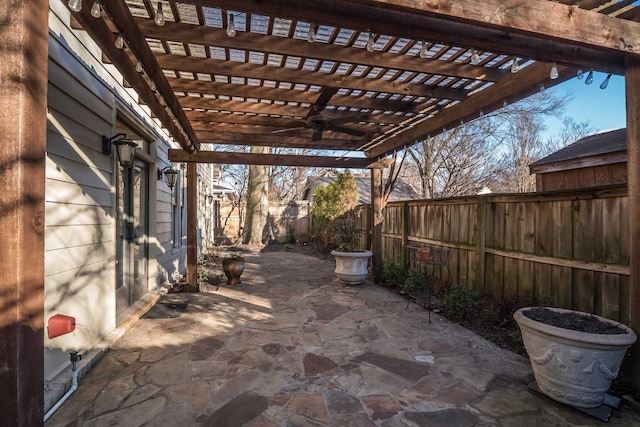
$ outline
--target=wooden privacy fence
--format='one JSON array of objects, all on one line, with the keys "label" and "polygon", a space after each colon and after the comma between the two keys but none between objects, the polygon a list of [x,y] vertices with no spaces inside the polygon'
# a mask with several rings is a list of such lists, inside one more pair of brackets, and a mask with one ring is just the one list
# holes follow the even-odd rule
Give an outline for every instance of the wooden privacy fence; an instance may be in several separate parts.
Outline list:
[{"label": "wooden privacy fence", "polygon": [[[283,204],[270,203],[269,207],[268,220],[270,236],[280,243],[305,242],[309,241],[310,215],[309,201],[297,201]],[[215,227],[215,244],[229,244],[238,241],[242,233],[240,229],[246,210],[246,206],[242,206],[243,217],[240,216],[240,207],[233,204],[226,199],[220,206],[214,219]]]},{"label": "wooden privacy fence", "polygon": [[[435,245],[449,248],[449,265],[452,277],[443,268],[435,268],[429,273],[444,280],[498,297],[516,295],[540,305],[550,305],[593,313],[629,324],[629,241],[626,185],[580,190],[510,195],[499,194],[457,198],[389,203],[385,209],[382,231],[384,261],[398,262],[409,268],[412,257],[407,246]],[[358,206],[361,230],[368,230],[369,206]]]}]

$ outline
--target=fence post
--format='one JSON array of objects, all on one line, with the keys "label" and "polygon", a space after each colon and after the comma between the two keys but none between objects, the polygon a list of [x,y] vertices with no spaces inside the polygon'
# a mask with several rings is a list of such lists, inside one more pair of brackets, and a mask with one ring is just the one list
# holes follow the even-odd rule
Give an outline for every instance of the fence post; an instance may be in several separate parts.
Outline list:
[{"label": "fence post", "polygon": [[402,204],[402,222],[401,226],[402,228],[401,232],[402,236],[401,261],[403,267],[406,272],[409,262],[408,251],[407,247],[409,243],[409,221],[408,202],[404,201]]},{"label": "fence post", "polygon": [[484,291],[485,289],[486,241],[486,196],[477,196],[477,208],[476,231],[475,239],[476,241],[476,268],[477,286],[479,291]]}]

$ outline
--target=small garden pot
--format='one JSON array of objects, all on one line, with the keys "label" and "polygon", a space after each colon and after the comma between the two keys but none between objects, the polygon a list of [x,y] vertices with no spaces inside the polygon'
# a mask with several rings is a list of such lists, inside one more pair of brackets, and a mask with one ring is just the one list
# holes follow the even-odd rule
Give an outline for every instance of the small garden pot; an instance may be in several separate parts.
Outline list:
[{"label": "small garden pot", "polygon": [[357,285],[363,283],[368,274],[368,260],[374,254],[368,250],[350,252],[333,250],[331,254],[335,257],[336,263],[335,273],[338,278],[343,284],[352,285]]},{"label": "small garden pot", "polygon": [[533,315],[533,311],[540,308],[529,307],[518,310],[513,316],[521,331],[525,347],[528,353],[537,384],[542,393],[557,401],[574,407],[593,408],[601,405],[613,379],[617,377],[621,363],[626,351],[636,340],[636,336],[632,330],[624,325],[602,317],[576,311],[553,308],[545,308],[561,317],[565,314],[585,316],[591,320],[602,322],[604,326],[618,330],[621,333],[611,334],[585,332],[555,326],[527,317]]},{"label": "small garden pot", "polygon": [[245,264],[244,258],[237,256],[232,257],[224,258],[222,260],[222,266],[224,273],[227,278],[227,285],[236,285],[241,283],[240,277],[244,270]]}]

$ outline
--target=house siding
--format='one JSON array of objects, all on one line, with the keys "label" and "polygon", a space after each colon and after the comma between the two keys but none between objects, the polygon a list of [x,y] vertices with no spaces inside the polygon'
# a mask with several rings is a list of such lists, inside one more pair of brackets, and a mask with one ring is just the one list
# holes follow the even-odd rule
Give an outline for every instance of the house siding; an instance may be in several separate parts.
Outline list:
[{"label": "house siding", "polygon": [[124,87],[122,80],[113,67],[100,61],[101,52],[84,32],[69,29],[69,13],[62,2],[51,2],[50,7],[49,30],[49,73],[47,127],[45,230],[45,321],[58,312],[75,317],[78,324],[74,333],[50,339],[45,336],[45,379],[49,381],[68,368],[70,350],[83,352],[99,347],[116,329],[116,247],[119,241],[116,235],[115,179],[116,157],[115,152],[109,156],[102,153],[102,135],[114,135],[119,118],[132,118],[135,125],[150,143],[149,158],[156,161],[148,164],[149,178],[149,263],[147,291],[153,291],[169,282],[173,274],[185,271],[185,251],[181,237],[177,245],[173,243],[171,193],[165,183],[156,180],[156,169],[168,166],[168,149],[177,147],[150,116],[147,108],[137,104],[137,94]]}]

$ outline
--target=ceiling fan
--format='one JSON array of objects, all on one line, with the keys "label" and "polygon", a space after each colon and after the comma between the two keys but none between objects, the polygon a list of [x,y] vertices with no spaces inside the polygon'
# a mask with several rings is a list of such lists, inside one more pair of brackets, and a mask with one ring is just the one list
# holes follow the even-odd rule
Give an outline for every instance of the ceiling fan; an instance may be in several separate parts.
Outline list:
[{"label": "ceiling fan", "polygon": [[276,130],[271,133],[281,133],[301,129],[313,129],[312,141],[320,140],[324,131],[331,131],[343,133],[356,136],[362,136],[366,135],[366,132],[342,126],[341,125],[345,123],[362,121],[362,118],[358,116],[347,116],[331,118],[319,115],[315,115],[305,119],[295,119],[305,124],[298,127]]}]

